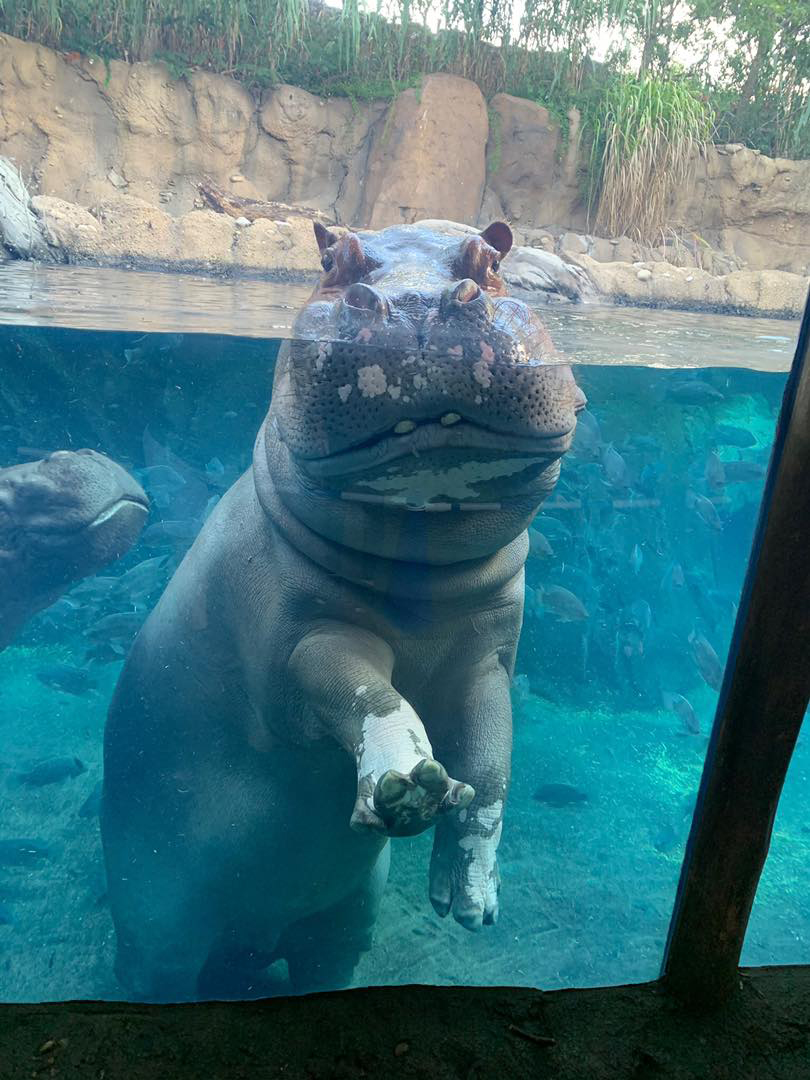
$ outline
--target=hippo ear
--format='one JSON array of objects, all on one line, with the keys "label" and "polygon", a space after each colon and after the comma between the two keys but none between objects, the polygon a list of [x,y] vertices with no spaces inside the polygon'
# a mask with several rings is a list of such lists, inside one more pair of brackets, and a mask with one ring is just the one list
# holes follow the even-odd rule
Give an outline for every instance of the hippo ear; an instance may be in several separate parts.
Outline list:
[{"label": "hippo ear", "polygon": [[321,223],[316,221],[314,224],[314,231],[319,250],[322,252],[327,248],[334,244],[338,240],[338,235],[324,227]]},{"label": "hippo ear", "polygon": [[482,237],[487,244],[499,251],[502,257],[506,255],[511,249],[513,242],[513,235],[508,225],[504,222],[500,221],[496,221],[488,226],[481,234]]}]

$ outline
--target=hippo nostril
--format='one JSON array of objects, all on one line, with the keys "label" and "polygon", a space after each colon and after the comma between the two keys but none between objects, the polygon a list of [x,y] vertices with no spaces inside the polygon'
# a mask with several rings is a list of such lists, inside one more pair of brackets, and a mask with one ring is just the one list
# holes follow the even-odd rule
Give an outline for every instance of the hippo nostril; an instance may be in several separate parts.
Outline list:
[{"label": "hippo nostril", "polygon": [[481,294],[481,289],[474,281],[468,278],[457,283],[451,291],[451,298],[462,304],[470,303],[478,298]]},{"label": "hippo nostril", "polygon": [[379,315],[386,315],[388,311],[388,306],[384,297],[374,289],[362,283],[356,283],[347,290],[344,296],[344,301],[346,305],[354,309],[363,310]]}]

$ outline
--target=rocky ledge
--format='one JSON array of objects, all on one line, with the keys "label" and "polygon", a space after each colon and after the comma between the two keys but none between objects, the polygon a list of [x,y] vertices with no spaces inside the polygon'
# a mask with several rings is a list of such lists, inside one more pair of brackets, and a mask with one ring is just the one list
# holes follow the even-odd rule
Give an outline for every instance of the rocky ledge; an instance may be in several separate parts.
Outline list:
[{"label": "rocky ledge", "polygon": [[[278,280],[312,281],[320,271],[316,245],[312,241],[312,218],[322,216],[315,210],[278,204],[278,218],[237,216],[208,209],[194,209],[176,218],[139,197],[121,194],[107,198],[91,209],[50,196],[36,196],[26,202],[27,193],[18,185],[14,203],[15,233],[10,232],[11,215],[0,213],[0,240],[14,255],[51,261],[205,273],[220,276],[258,276]],[[802,314],[810,280],[802,275],[774,270],[735,270],[718,276],[698,267],[678,266],[665,261],[601,262],[587,254],[564,251],[559,255],[540,246],[516,246],[504,261],[503,275],[511,287],[567,301],[601,299],[625,304],[789,318]],[[461,234],[476,231],[472,226],[430,218],[424,224]]]}]

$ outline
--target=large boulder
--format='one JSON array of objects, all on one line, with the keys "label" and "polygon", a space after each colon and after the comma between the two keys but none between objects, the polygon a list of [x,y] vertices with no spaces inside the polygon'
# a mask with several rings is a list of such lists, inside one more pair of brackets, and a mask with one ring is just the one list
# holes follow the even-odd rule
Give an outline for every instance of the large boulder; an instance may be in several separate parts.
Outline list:
[{"label": "large boulder", "polygon": [[502,93],[495,95],[490,104],[491,119],[487,153],[488,185],[499,199],[508,217],[522,229],[541,227],[554,223],[578,228],[585,226],[585,214],[577,178],[577,156],[580,122],[579,113],[574,108],[569,112],[567,140],[563,139],[560,125],[542,105]]},{"label": "large boulder", "polygon": [[424,79],[420,90],[410,89],[401,93],[391,105],[384,119],[377,122],[369,155],[362,201],[356,224],[374,228],[413,222],[421,218],[448,218],[471,224],[478,220],[485,183],[485,151],[488,133],[487,107],[480,89],[468,80],[449,75],[431,75]]},{"label": "large boulder", "polygon": [[775,270],[763,270],[759,271],[736,271],[725,276],[724,280],[730,304],[743,310],[755,310],[761,313],[779,316],[799,314],[803,311],[808,295],[808,286],[810,282],[806,276]]},{"label": "large boulder", "polygon": [[778,271],[738,271],[718,277],[698,268],[680,267],[664,262],[634,263],[601,263],[586,254],[571,257],[588,275],[596,291],[607,299],[623,303],[700,310],[731,310],[741,314],[794,317],[802,313],[807,298],[809,281],[807,277]]}]

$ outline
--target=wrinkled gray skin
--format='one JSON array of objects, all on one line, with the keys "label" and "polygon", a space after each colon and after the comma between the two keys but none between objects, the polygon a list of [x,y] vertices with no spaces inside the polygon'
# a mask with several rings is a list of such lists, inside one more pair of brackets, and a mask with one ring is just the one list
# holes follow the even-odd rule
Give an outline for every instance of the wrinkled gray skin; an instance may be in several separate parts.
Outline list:
[{"label": "wrinkled gray skin", "polygon": [[388,868],[389,838],[436,826],[428,892],[434,908],[473,930],[497,917],[499,883],[496,854],[509,779],[511,740],[509,685],[522,618],[526,528],[555,481],[583,399],[567,367],[557,361],[541,322],[520,302],[506,298],[495,269],[512,242],[508,227],[496,223],[480,237],[458,239],[413,226],[339,235],[315,226],[326,273],[279,356],[270,411],[255,444],[253,467],[224,495],[134,644],[111,706],[106,735],[102,825],[110,901],[118,939],[117,974],[129,995],[160,1000],[256,993],[258,969],[283,956],[296,992],[345,985],[370,938]]},{"label": "wrinkled gray skin", "polygon": [[124,555],[135,542],[149,514],[149,501],[140,486],[122,467],[96,451],[58,451],[41,460],[0,469],[0,649],[5,648],[25,622],[37,612],[49,606],[74,582],[99,572],[104,566]]}]

